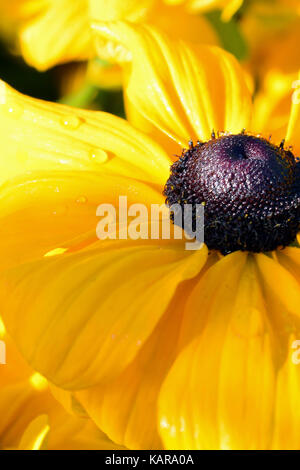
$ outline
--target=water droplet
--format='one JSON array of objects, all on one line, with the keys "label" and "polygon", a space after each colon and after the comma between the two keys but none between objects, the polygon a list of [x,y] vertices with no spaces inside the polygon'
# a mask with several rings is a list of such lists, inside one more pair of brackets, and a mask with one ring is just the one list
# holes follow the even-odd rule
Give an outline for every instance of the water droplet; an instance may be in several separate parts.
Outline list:
[{"label": "water droplet", "polygon": [[7,111],[12,117],[17,119],[21,117],[24,111],[24,110],[20,105],[16,103],[12,103],[12,104],[7,103]]},{"label": "water droplet", "polygon": [[61,120],[62,125],[67,128],[73,130],[75,130],[81,125],[82,121],[80,118],[74,115],[70,115],[68,116],[64,116]]},{"label": "water droplet", "polygon": [[62,247],[60,248],[56,248],[50,251],[45,254],[44,253],[44,257],[49,257],[59,255],[65,253],[67,250],[67,248],[62,248]]},{"label": "water droplet", "polygon": [[104,163],[108,160],[108,156],[106,152],[104,150],[100,149],[92,149],[90,153],[90,159],[96,162],[97,163]]},{"label": "water droplet", "polygon": [[81,196],[75,201],[80,204],[84,204],[87,203],[87,197],[83,196]]}]

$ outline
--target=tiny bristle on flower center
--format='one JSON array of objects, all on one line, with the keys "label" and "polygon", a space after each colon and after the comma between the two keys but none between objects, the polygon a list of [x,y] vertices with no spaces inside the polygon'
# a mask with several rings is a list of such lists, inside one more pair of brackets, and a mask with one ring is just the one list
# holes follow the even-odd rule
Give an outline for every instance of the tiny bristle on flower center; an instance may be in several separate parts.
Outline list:
[{"label": "tiny bristle on flower center", "polygon": [[179,204],[184,212],[184,204],[203,204],[205,208],[204,215],[204,232],[205,242],[209,249],[215,249],[224,254],[239,250],[254,252],[270,251],[291,244],[295,239],[300,227],[300,165],[290,149],[286,149],[283,141],[278,146],[263,138],[243,132],[235,135],[223,135],[216,137],[214,133],[208,142],[189,143],[189,149],[183,151],[181,156],[171,167],[171,173],[164,190],[167,206]]}]

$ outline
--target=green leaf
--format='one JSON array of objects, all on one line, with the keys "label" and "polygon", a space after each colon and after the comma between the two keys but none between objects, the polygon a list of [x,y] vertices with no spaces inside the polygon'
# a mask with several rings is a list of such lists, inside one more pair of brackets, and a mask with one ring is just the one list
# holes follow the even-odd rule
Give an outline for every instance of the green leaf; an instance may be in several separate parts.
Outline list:
[{"label": "green leaf", "polygon": [[205,15],[215,29],[219,36],[221,43],[222,47],[226,50],[232,53],[237,59],[241,61],[246,59],[248,55],[248,47],[246,42],[240,30],[240,26],[235,16],[229,22],[224,22],[221,18],[220,11],[212,11]]}]

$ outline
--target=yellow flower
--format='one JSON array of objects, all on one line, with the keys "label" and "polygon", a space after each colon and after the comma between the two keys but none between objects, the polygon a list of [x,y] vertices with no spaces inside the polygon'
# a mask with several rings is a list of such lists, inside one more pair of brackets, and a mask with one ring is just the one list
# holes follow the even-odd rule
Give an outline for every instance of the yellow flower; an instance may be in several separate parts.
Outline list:
[{"label": "yellow flower", "polygon": [[297,0],[278,0],[279,4],[283,6],[284,7],[290,8],[294,10],[297,14],[300,14],[300,8],[299,1]]},{"label": "yellow flower", "polygon": [[[132,22],[139,22],[146,21],[157,25],[170,33],[177,35],[179,30],[181,38],[200,42],[216,44],[218,40],[213,28],[205,18],[187,12],[185,8],[180,6],[167,6],[163,0],[95,0],[14,0],[10,3],[5,0],[0,0],[0,31],[4,29],[17,37],[22,54],[27,63],[42,71],[61,63],[90,59],[95,56],[90,25],[90,20],[116,20],[120,19]],[[113,72],[106,66],[97,78],[92,74],[91,79],[102,85],[107,86],[107,82]]]},{"label": "yellow flower", "polygon": [[0,449],[19,449],[23,450],[54,449],[121,449],[110,441],[104,434],[100,432],[87,416],[82,417],[74,416],[74,410],[78,413],[79,405],[74,401],[68,407],[73,416],[65,411],[52,396],[47,380],[28,366],[17,350],[13,342],[7,333],[0,317],[0,337],[1,345],[5,344],[6,354],[6,364],[0,363],[0,412],[1,416],[0,431]]},{"label": "yellow flower", "polygon": [[[148,26],[134,26],[120,22],[95,25],[95,34],[109,40],[123,68],[127,116],[134,125],[105,113],[81,110],[35,100],[21,95],[3,83],[0,94],[0,140],[5,151],[1,159],[1,175],[4,182],[0,194],[2,275],[0,294],[1,310],[6,327],[31,367],[55,385],[56,397],[63,403],[73,401],[80,404],[103,432],[116,443],[132,449],[148,448],[185,449],[276,449],[299,448],[300,417],[299,412],[300,372],[295,341],[299,340],[300,262],[298,245],[265,253],[237,251],[225,256],[204,246],[196,251],[185,250],[184,240],[146,239],[98,240],[96,208],[102,203],[118,204],[119,195],[128,196],[128,206],[133,203],[162,204],[164,186],[170,175],[170,166],[192,138],[222,146],[222,142],[233,142],[231,134],[238,134],[238,146],[248,138],[255,122],[249,89],[243,71],[231,55],[215,47],[190,45],[181,41],[176,41]],[[275,143],[276,161],[295,163],[280,141],[284,136],[296,155],[300,153],[300,108],[296,101],[292,105],[289,121]],[[209,168],[216,184],[212,197],[220,191],[216,174],[220,167]],[[271,150],[265,140],[253,137],[255,144]],[[229,136],[211,137],[212,131],[229,132]],[[201,143],[190,148],[191,155],[201,150]],[[253,240],[261,241],[262,234],[253,231]],[[233,158],[244,159],[235,148]]]}]

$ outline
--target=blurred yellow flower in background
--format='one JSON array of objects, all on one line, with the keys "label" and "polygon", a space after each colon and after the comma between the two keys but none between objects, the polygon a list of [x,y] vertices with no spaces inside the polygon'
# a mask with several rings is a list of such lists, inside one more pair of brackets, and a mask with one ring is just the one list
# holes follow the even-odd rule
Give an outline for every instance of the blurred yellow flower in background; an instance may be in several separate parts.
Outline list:
[{"label": "blurred yellow flower in background", "polygon": [[255,128],[257,132],[267,132],[268,127],[272,129],[272,135],[275,140],[282,134],[290,113],[290,105],[293,97],[299,88],[298,73],[300,66],[300,21],[297,7],[299,2],[275,0],[269,0],[265,2],[254,1],[249,5],[241,19],[241,29],[249,47],[249,54],[244,66],[254,78],[256,85],[255,105],[256,113]]},{"label": "blurred yellow flower in background", "polygon": [[[216,47],[194,45],[172,39],[153,27],[119,22],[98,22],[94,24],[95,43],[101,50],[105,41],[111,44],[109,57],[122,67],[126,110],[129,123],[110,114],[83,110],[35,100],[19,94],[2,82],[0,90],[0,139],[5,150],[5,158],[0,161],[3,184],[0,194],[2,280],[0,290],[0,303],[5,325],[31,367],[55,385],[53,393],[64,404],[74,402],[117,444],[133,449],[276,449],[299,448],[300,411],[300,371],[291,359],[293,341],[299,337],[300,267],[299,244],[265,253],[236,252],[223,256],[213,249],[209,254],[206,245],[196,252],[186,251],[182,240],[98,240],[95,231],[97,223],[96,210],[101,202],[117,205],[119,195],[127,195],[129,203],[164,204],[163,192],[174,157],[193,140],[209,141],[213,131],[244,135],[242,129],[252,132],[257,124],[244,71],[232,56]],[[282,138],[299,155],[300,104],[293,102],[290,107],[289,117],[276,134],[278,149]],[[264,129],[263,138],[273,133],[272,122]]]}]

